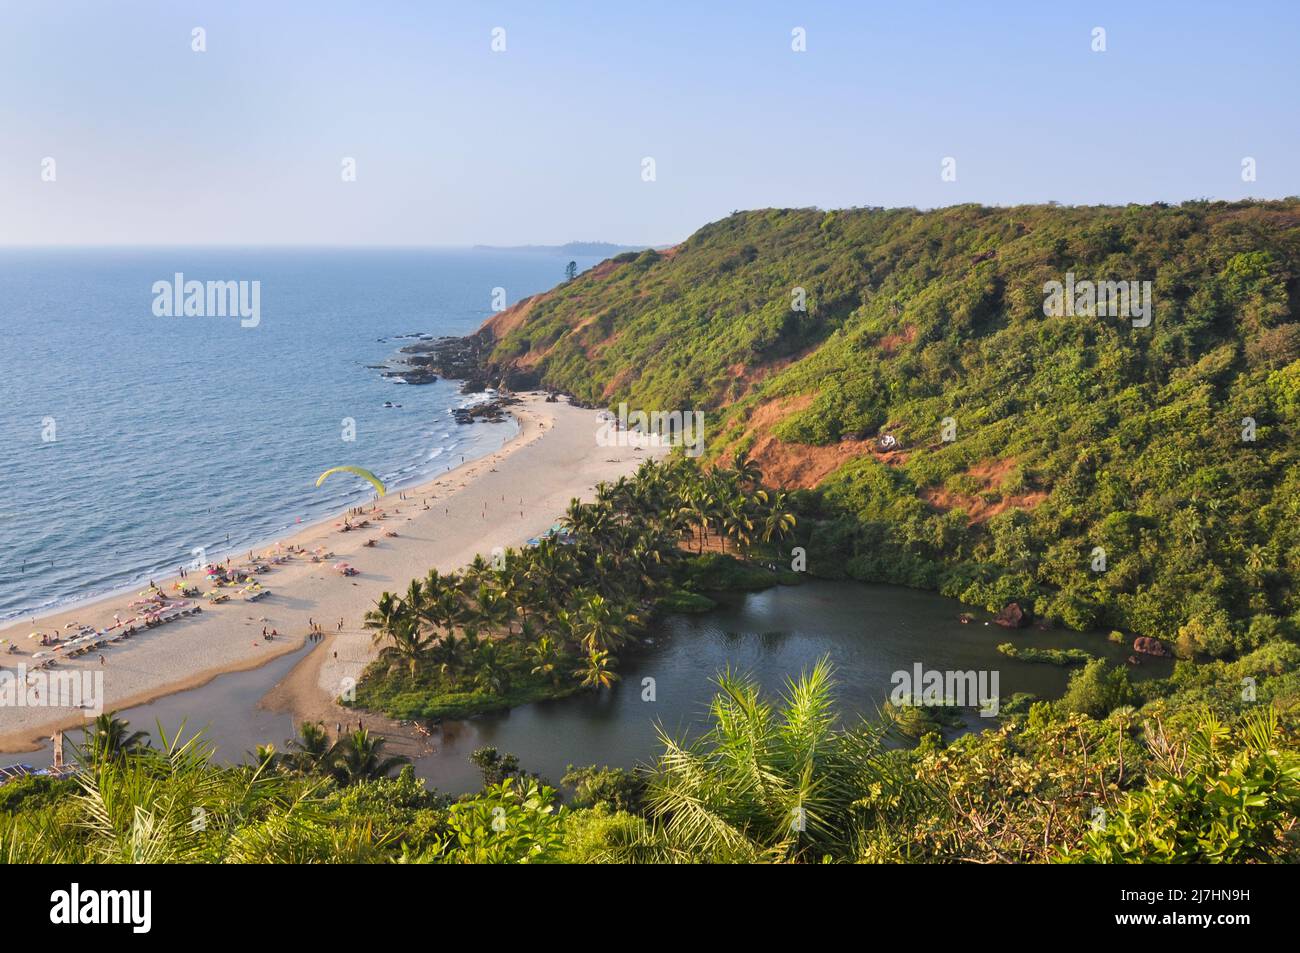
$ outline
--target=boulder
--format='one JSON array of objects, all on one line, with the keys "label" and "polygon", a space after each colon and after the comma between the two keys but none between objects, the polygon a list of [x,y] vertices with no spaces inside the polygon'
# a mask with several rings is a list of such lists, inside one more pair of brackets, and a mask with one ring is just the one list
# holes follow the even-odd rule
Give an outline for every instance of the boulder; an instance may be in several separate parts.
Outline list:
[{"label": "boulder", "polygon": [[1134,639],[1133,648],[1136,653],[1160,657],[1170,657],[1172,654],[1168,648],[1164,643],[1157,639],[1149,637],[1138,637]]},{"label": "boulder", "polygon": [[1024,627],[1028,622],[1026,614],[1017,603],[1011,602],[992,619],[995,623],[1006,628],[1015,629]]}]

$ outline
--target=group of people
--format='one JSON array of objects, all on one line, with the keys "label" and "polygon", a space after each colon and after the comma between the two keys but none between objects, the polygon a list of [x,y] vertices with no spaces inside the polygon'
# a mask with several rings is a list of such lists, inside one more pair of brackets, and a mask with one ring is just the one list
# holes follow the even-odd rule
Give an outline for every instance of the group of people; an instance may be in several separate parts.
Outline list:
[{"label": "group of people", "polygon": [[[309,617],[309,641],[317,642],[324,638],[324,632],[322,624]],[[340,618],[336,624],[336,631],[341,633],[344,622],[344,618]]]}]

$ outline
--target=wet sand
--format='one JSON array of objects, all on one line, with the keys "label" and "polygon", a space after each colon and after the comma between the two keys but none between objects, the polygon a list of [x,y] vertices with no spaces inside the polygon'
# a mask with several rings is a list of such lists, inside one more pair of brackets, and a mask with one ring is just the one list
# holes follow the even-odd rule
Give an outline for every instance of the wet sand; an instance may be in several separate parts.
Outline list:
[{"label": "wet sand", "polygon": [[[519,433],[498,451],[469,462],[422,485],[384,498],[377,506],[385,515],[366,528],[341,533],[342,514],[281,541],[283,547],[326,548],[334,555],[317,564],[300,555],[256,578],[272,593],[255,604],[233,599],[215,607],[200,599],[204,612],[151,629],[140,629],[134,637],[75,659],[61,660],[54,671],[102,670],[105,711],[122,709],[205,683],[221,673],[255,667],[305,644],[310,619],[322,625],[326,638],[268,696],[266,704],[291,712],[296,719],[323,720],[329,727],[358,717],[333,703],[338,694],[355,681],[375,654],[370,631],[362,628],[362,617],[384,591],[400,592],[431,568],[449,572],[498,547],[516,546],[551,527],[574,497],[590,498],[595,484],[629,473],[656,450],[597,445],[597,413],[530,394],[510,410],[519,423]],[[16,641],[23,654],[0,654],[0,667],[12,670],[40,650],[37,641],[25,638],[30,631],[63,632],[70,621],[102,629],[132,615],[126,604],[136,597],[119,595],[8,626],[0,636]],[[34,750],[56,730],[83,725],[91,713],[56,707],[0,707],[0,752]],[[342,560],[361,571],[349,579],[331,568]],[[262,628],[279,631],[274,641],[263,641]],[[172,579],[158,579],[159,585],[170,594]],[[191,578],[206,591],[200,572]]]}]

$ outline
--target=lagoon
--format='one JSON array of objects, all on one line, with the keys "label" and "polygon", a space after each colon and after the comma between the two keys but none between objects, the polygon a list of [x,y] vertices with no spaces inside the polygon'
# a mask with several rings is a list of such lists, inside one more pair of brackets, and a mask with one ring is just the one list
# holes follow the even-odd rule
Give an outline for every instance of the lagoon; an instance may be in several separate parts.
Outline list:
[{"label": "lagoon", "polygon": [[[656,627],[650,644],[623,659],[620,682],[602,693],[584,693],[464,720],[445,722],[433,729],[433,753],[416,760],[415,772],[433,787],[453,795],[479,789],[480,777],[467,758],[477,748],[489,745],[518,756],[523,767],[557,784],[569,764],[630,767],[651,762],[659,748],[660,729],[676,737],[697,735],[704,729],[718,673],[728,669],[749,675],[774,694],[825,655],[835,667],[837,703],[844,723],[874,716],[889,697],[895,673],[920,665],[926,670],[996,672],[1003,699],[1024,691],[1045,698],[1060,697],[1074,669],[1002,656],[995,647],[1001,642],[1046,649],[1080,648],[1122,665],[1130,650],[1097,634],[1030,628],[1012,632],[992,624],[984,612],[967,624],[959,620],[966,606],[932,593],[892,586],[813,580],[802,585],[719,595],[720,608],[702,615],[670,615]],[[258,744],[272,743],[282,750],[293,729],[289,716],[261,708],[257,702],[312,649],[304,648],[255,670],[225,674],[203,686],[118,713],[136,728],[154,731],[157,720],[170,732],[206,725],[222,759],[238,762]],[[1135,680],[1169,675],[1172,661],[1152,658],[1130,672]],[[48,751],[6,757],[5,761],[49,764]],[[973,731],[997,723],[970,712],[963,721]]]}]

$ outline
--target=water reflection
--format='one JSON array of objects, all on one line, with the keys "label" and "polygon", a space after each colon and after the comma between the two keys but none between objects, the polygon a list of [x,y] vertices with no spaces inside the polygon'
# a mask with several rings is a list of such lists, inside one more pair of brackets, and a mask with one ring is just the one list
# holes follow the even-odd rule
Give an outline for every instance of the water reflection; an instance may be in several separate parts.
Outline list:
[{"label": "water reflection", "polygon": [[[1045,698],[1060,697],[1073,670],[1007,658],[995,650],[1000,641],[1041,648],[1081,648],[1121,664],[1130,652],[1099,635],[1029,629],[1013,633],[982,621],[961,623],[962,605],[934,594],[896,587],[811,581],[805,585],[723,596],[719,610],[704,615],[669,617],[645,648],[623,658],[622,680],[604,693],[585,693],[439,726],[433,734],[435,752],[416,761],[416,772],[435,787],[453,794],[478,789],[480,776],[467,759],[474,749],[488,744],[518,756],[525,767],[557,783],[569,765],[601,764],[628,767],[651,760],[658,749],[659,728],[675,736],[698,733],[704,725],[718,672],[748,672],[771,692],[783,692],[787,681],[828,655],[836,668],[838,702],[843,717],[872,716],[889,696],[892,673],[921,664],[928,669],[998,671],[1002,697],[1025,691]],[[191,728],[207,723],[221,757],[238,761],[259,743],[273,742],[280,748],[293,731],[288,716],[260,709],[256,703],[309,649],[305,648],[258,669],[221,676],[205,686],[120,713],[136,727],[152,729],[158,719],[172,731],[185,719]],[[1136,679],[1168,675],[1173,663],[1152,658],[1130,673]],[[41,754],[7,758],[41,764]]]}]

